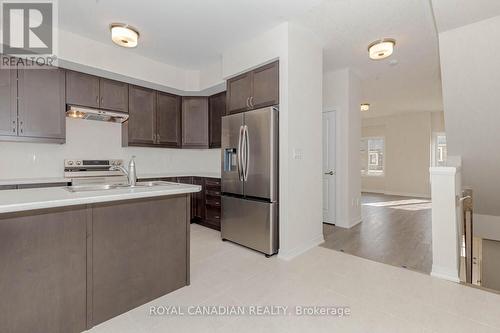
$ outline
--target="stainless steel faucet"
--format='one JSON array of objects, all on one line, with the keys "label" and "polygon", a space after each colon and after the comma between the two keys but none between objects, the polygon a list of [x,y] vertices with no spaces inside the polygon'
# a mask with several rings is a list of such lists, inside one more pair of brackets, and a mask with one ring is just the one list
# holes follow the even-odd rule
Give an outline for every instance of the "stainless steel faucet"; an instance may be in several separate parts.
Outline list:
[{"label": "stainless steel faucet", "polygon": [[128,181],[128,185],[132,187],[137,185],[136,184],[137,177],[136,173],[135,156],[132,156],[132,157],[129,163],[129,167],[128,170],[122,166],[111,166],[109,170],[111,171],[118,170],[122,171],[127,177]]}]

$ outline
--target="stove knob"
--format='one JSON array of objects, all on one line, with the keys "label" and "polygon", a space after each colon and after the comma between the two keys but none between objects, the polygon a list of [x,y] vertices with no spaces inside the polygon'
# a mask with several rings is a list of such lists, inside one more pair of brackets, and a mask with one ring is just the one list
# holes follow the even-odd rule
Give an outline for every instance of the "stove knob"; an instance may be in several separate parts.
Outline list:
[{"label": "stove knob", "polygon": [[73,161],[68,161],[68,165],[73,165]]},{"label": "stove knob", "polygon": [[77,165],[81,165],[81,161],[77,161],[76,163]]}]

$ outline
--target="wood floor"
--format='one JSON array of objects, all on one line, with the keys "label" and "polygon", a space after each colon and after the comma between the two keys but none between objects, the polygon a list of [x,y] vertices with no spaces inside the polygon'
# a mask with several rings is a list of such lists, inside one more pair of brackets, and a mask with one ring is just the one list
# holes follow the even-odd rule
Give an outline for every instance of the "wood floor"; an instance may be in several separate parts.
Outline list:
[{"label": "wood floor", "polygon": [[321,246],[379,262],[402,267],[428,274],[431,272],[432,260],[431,201],[427,199],[381,195],[382,194],[362,193],[362,222],[351,229],[346,229],[330,225],[324,224],[325,243]]}]

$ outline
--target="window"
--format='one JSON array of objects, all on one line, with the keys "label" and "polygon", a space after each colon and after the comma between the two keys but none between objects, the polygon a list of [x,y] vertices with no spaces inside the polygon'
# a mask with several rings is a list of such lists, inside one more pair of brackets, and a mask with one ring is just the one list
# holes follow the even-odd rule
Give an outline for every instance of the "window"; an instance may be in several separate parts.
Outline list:
[{"label": "window", "polygon": [[447,146],[446,135],[443,133],[436,133],[434,136],[434,144],[433,161],[434,161],[433,165],[438,167],[442,166],[446,166],[447,158]]},{"label": "window", "polygon": [[380,137],[375,137],[373,138],[362,138],[361,143],[360,149],[361,157],[361,174],[371,176],[384,176],[384,161],[385,145],[384,138]]}]

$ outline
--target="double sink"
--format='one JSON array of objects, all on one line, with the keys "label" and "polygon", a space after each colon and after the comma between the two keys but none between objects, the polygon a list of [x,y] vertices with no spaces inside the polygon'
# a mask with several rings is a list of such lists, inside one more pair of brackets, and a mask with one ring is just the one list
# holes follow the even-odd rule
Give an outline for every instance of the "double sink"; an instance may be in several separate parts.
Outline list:
[{"label": "double sink", "polygon": [[70,192],[74,193],[78,192],[97,191],[119,189],[147,188],[158,186],[177,186],[180,184],[176,183],[163,181],[152,181],[148,182],[138,182],[133,186],[126,184],[94,184],[84,185],[68,186],[63,188]]}]

